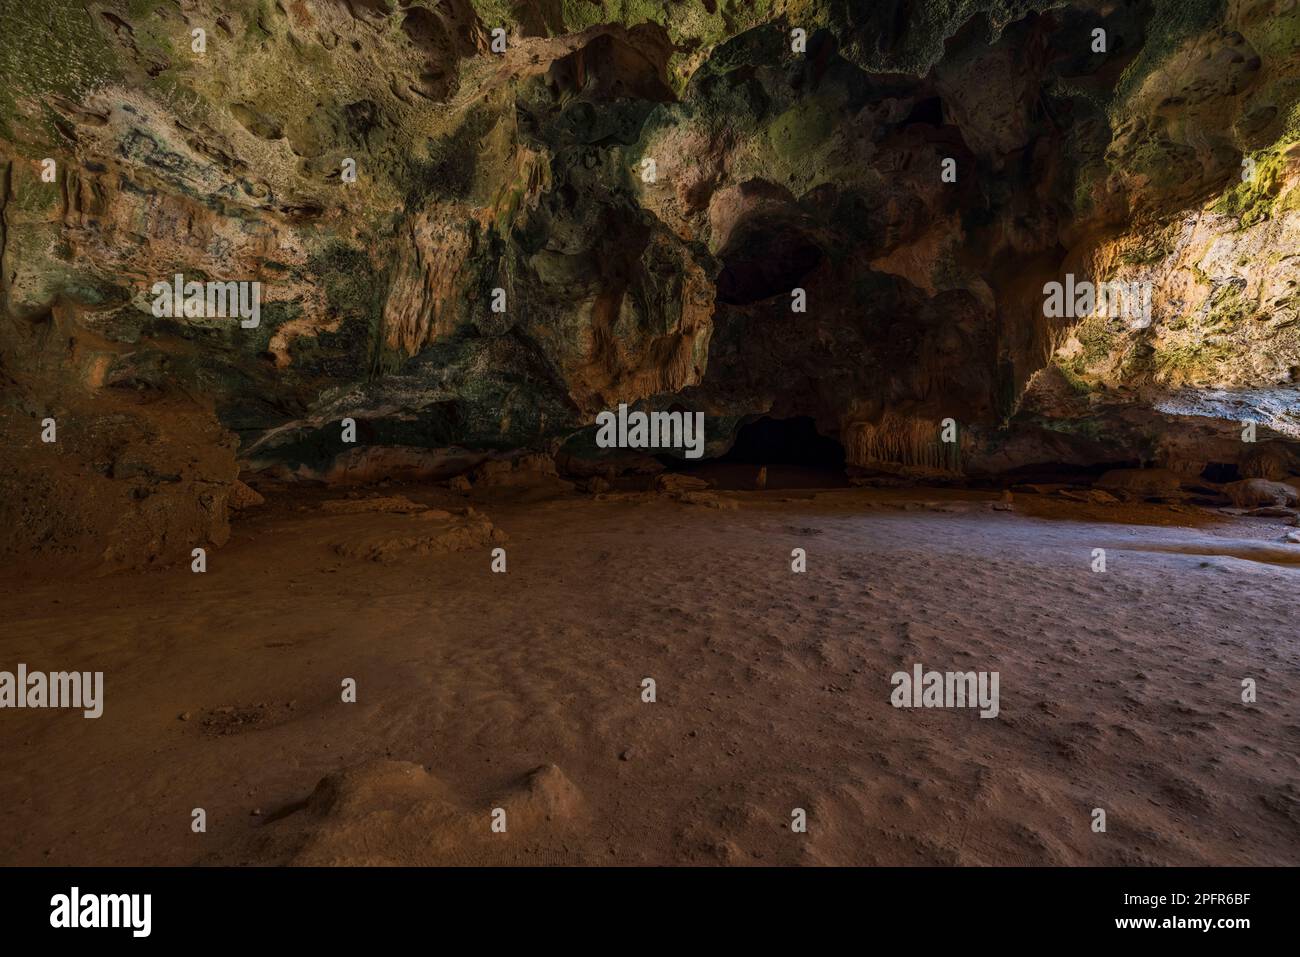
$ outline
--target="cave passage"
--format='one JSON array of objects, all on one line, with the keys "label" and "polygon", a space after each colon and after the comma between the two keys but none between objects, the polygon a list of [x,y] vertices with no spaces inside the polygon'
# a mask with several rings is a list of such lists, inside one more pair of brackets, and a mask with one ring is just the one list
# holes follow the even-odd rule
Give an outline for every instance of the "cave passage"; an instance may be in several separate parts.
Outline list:
[{"label": "cave passage", "polygon": [[839,442],[817,431],[814,420],[808,416],[797,416],[783,419],[763,416],[740,426],[730,449],[724,455],[693,462],[667,457],[662,459],[671,469],[696,474],[711,481],[716,487],[726,489],[754,489],[760,486],[759,469],[766,467],[765,488],[826,488],[847,486],[845,450]]},{"label": "cave passage", "polygon": [[730,305],[740,305],[756,303],[784,293],[801,284],[806,276],[817,268],[824,258],[822,250],[814,243],[804,239],[796,229],[752,235],[743,247],[743,251],[724,256],[725,265],[717,280],[717,302]]}]

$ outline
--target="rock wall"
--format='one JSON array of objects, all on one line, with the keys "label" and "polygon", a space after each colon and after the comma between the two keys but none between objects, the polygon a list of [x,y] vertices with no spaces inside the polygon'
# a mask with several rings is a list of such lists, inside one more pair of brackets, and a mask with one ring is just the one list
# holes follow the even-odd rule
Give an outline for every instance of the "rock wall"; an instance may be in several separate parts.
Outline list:
[{"label": "rock wall", "polygon": [[[70,549],[74,538],[166,561],[225,535],[225,501],[239,468],[292,476],[380,475],[388,462],[432,476],[500,449],[589,455],[594,413],[622,402],[706,412],[711,454],[726,449],[737,425],[753,415],[810,415],[863,466],[991,473],[1047,461],[1180,463],[1241,458],[1240,420],[1257,419],[1265,442],[1296,440],[1297,145],[1300,135],[1300,10],[1294,0],[1091,2],[790,0],[786,2],[415,0],[51,0],[38,6],[0,2],[0,183],[0,428],[11,455],[0,480],[27,495],[5,549]],[[1045,316],[1043,285],[1064,276],[1151,284],[1153,321],[1139,328],[1115,316]],[[260,282],[260,322],[154,315],[152,285],[181,273],[187,280]],[[960,455],[937,445],[940,420],[961,422]],[[71,491],[81,479],[106,489],[93,508]],[[58,419],[58,442],[40,443],[40,421]],[[356,420],[359,446],[342,442],[341,419]],[[117,534],[122,521],[141,529],[141,544]],[[807,311],[792,311],[793,289],[803,289]]]}]

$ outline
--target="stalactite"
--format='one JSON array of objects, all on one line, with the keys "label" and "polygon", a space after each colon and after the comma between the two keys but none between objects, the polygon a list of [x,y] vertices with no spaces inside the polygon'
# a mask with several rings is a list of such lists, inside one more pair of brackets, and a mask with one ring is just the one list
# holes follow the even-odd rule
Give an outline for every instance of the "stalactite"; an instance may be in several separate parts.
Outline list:
[{"label": "stalactite", "polygon": [[956,473],[961,471],[962,451],[970,445],[964,433],[958,426],[955,442],[941,442],[942,420],[904,416],[885,412],[878,422],[859,422],[848,425],[844,430],[847,459],[850,464],[861,466],[885,466],[930,469]]}]

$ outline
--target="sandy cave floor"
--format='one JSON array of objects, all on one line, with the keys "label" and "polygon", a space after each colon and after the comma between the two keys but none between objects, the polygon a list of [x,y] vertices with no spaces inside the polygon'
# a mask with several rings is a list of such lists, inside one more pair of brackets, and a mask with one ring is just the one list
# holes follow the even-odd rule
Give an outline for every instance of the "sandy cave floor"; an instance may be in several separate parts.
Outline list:
[{"label": "sandy cave floor", "polygon": [[[10,568],[0,604],[0,668],[104,670],[105,714],[96,721],[67,710],[0,712],[0,864],[189,864],[193,863],[1300,864],[1300,630],[1295,608],[1300,546],[1280,544],[1280,521],[1220,518],[1193,508],[1086,506],[1017,494],[1014,511],[993,511],[982,493],[833,491],[727,493],[740,507],[722,510],[648,495],[602,501],[575,496],[475,503],[507,537],[508,574],[490,573],[488,542],[446,552],[409,549],[419,513],[324,510],[341,492],[278,495],[237,522],[231,543],[210,553],[206,575],[183,566],[69,581]],[[891,708],[889,676],[918,662],[931,669],[1000,671],[1000,713]],[[444,506],[466,500],[443,489],[409,487],[373,493]],[[376,537],[393,545],[375,561],[338,547]],[[1257,679],[1258,703],[1241,703],[1241,678]],[[789,571],[793,547],[808,550],[807,574]],[[807,834],[790,831],[792,808],[808,810]],[[342,678],[357,679],[358,703],[340,701]],[[507,833],[490,832],[492,808],[507,809]],[[1092,808],[1107,809],[1107,833],[1091,833]],[[1094,547],[1107,549],[1107,573],[1090,571]],[[642,703],[641,680],[655,678],[658,701]],[[207,811],[206,833],[191,831],[193,808]]]}]

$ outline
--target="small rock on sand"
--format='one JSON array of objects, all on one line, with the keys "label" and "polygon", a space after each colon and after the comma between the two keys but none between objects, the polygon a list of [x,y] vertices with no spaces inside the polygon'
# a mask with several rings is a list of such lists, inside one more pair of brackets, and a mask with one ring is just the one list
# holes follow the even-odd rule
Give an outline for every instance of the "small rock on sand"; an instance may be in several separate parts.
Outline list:
[{"label": "small rock on sand", "polygon": [[265,504],[265,497],[242,481],[236,479],[232,485],[228,497],[228,504],[230,508],[237,511]]},{"label": "small rock on sand", "polygon": [[655,477],[655,489],[660,492],[675,493],[701,491],[709,488],[710,484],[707,480],[680,473],[665,473]]}]

